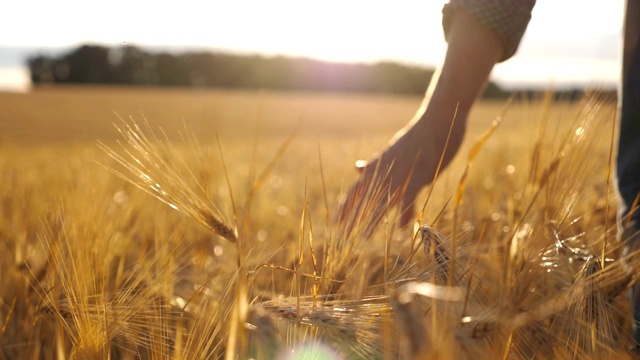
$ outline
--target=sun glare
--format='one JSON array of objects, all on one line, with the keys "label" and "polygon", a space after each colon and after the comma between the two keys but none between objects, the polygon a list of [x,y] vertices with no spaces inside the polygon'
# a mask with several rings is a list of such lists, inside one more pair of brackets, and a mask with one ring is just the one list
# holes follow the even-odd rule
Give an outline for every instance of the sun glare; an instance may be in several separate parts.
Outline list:
[{"label": "sun glare", "polygon": [[[126,43],[136,46],[145,46],[222,51],[250,54],[297,56],[344,62],[360,62],[393,61],[424,66],[434,66],[441,63],[446,47],[441,26],[441,9],[446,0],[348,1],[329,0],[321,2],[305,2],[290,0],[259,1],[251,0],[204,2],[196,0],[185,0],[178,5],[165,2],[113,0],[98,13],[90,13],[83,2],[76,0],[61,0],[57,2],[39,4],[36,13],[30,1],[9,1],[0,8],[0,33],[12,35],[0,39],[0,47],[44,48],[68,48],[88,43],[115,46]],[[622,22],[623,0],[604,3],[596,0],[584,0],[577,9],[574,1],[558,0],[548,3],[539,1],[534,10],[532,20],[516,56],[503,64],[499,64],[493,74],[502,85],[543,84],[611,84],[617,80],[619,71],[617,46]],[[22,66],[16,62],[7,65],[0,53],[0,66]],[[548,25],[557,23],[567,25],[562,27]],[[568,12],[578,14],[567,19]]]},{"label": "sun glare", "polygon": [[0,39],[0,46],[72,46],[85,42],[100,43],[110,45],[126,42],[139,45],[208,48],[255,53],[294,55],[341,61],[361,61],[385,59],[408,59],[415,62],[429,61],[431,53],[444,50],[440,20],[443,1],[428,2],[411,0],[373,2],[328,0],[321,2],[302,2],[290,0],[276,0],[267,2],[244,0],[224,2],[203,2],[187,0],[177,7],[148,1],[131,2],[123,0],[115,0],[100,10],[100,16],[86,13],[84,4],[76,0],[63,0],[53,5],[47,5],[43,12],[33,13],[26,2],[13,2],[3,6],[5,14],[30,14],[30,23],[45,31],[21,31],[25,19],[20,20],[20,16],[2,18],[0,29],[12,34],[11,38]]}]

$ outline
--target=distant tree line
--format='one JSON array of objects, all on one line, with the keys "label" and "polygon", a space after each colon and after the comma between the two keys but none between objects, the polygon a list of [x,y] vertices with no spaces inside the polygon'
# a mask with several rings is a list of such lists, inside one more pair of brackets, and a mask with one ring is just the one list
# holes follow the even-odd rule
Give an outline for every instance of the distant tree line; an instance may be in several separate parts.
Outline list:
[{"label": "distant tree line", "polygon": [[112,48],[90,45],[84,45],[58,57],[38,55],[28,59],[28,66],[33,84],[55,83],[64,84],[116,84],[162,86],[239,88],[258,88],[284,90],[351,91],[395,93],[423,93],[433,71],[424,68],[404,66],[392,63],[356,64],[332,63],[303,58],[270,57],[201,52],[189,52],[180,54],[147,52],[138,47],[128,46]]},{"label": "distant tree line", "polygon": [[[410,66],[389,62],[381,62],[373,64],[354,64],[326,62],[310,59],[278,56],[272,57],[205,52],[191,52],[179,53],[146,51],[134,46],[107,47],[95,45],[83,45],[59,56],[36,55],[27,60],[31,78],[33,84],[100,84],[154,86],[207,87],[238,89],[254,88],[280,90],[356,92],[409,94],[423,94],[433,73],[432,69]],[[491,82],[484,92],[484,98],[506,98],[511,94]]]}]

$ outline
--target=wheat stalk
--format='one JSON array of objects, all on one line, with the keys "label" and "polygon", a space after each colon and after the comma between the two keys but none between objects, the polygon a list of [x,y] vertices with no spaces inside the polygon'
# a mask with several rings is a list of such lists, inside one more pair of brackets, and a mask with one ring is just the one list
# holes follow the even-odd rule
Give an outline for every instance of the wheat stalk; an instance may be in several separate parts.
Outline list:
[{"label": "wheat stalk", "polygon": [[119,171],[112,167],[104,166],[110,171],[171,207],[194,219],[214,233],[234,243],[237,239],[237,231],[225,221],[221,211],[211,202],[207,200],[206,192],[201,186],[195,190],[187,183],[185,179],[195,180],[196,178],[184,161],[170,148],[166,134],[163,142],[154,134],[145,120],[148,137],[131,117],[128,122],[121,118],[121,125],[114,125],[125,142],[119,142],[123,155],[102,143],[98,144],[99,148],[120,165],[124,171]]}]

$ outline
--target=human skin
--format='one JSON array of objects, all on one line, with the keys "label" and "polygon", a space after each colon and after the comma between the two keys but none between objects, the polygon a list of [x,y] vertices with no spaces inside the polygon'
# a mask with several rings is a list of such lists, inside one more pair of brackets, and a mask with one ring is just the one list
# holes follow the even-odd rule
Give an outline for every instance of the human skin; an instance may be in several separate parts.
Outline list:
[{"label": "human skin", "polygon": [[[338,222],[354,217],[354,212],[365,211],[374,211],[373,219],[378,222],[390,207],[399,205],[401,210],[400,225],[405,226],[415,219],[415,201],[419,191],[434,180],[441,157],[442,159],[441,169],[445,168],[451,161],[460,147],[465,133],[468,114],[472,105],[486,85],[490,73],[493,67],[500,59],[503,53],[503,47],[496,33],[463,10],[458,10],[453,18],[447,37],[448,47],[443,65],[432,80],[422,105],[412,120],[402,129],[394,135],[385,149],[365,163],[360,161],[356,164],[361,175],[350,188],[337,216]],[[391,196],[381,196],[374,205],[364,205],[366,190],[381,185]]]}]

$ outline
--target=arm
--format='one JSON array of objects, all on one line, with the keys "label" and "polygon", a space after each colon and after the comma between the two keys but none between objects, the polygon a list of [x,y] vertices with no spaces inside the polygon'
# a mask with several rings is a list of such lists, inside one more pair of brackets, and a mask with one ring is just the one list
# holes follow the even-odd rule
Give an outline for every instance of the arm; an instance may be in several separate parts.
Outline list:
[{"label": "arm", "polygon": [[[438,76],[434,76],[422,106],[412,121],[394,136],[388,146],[384,151],[361,168],[361,176],[350,189],[338,216],[338,221],[353,221],[361,211],[372,212],[372,221],[377,222],[382,218],[388,207],[400,203],[402,212],[401,225],[406,225],[414,218],[413,203],[419,191],[433,180],[439,160],[447,142],[447,134],[452,130],[444,157],[443,167],[449,163],[459,148],[465,132],[467,115],[473,103],[484,87],[494,64],[500,60],[503,54],[503,47],[496,33],[475,18],[464,11],[458,10],[452,20],[447,33],[448,47],[444,63]],[[366,199],[371,187],[383,187],[383,194],[388,190],[392,194],[390,202],[385,195],[377,199]],[[458,110],[455,120],[454,115],[457,106]]]}]

